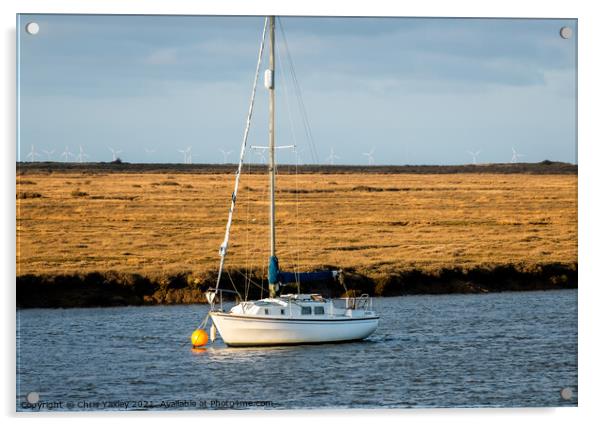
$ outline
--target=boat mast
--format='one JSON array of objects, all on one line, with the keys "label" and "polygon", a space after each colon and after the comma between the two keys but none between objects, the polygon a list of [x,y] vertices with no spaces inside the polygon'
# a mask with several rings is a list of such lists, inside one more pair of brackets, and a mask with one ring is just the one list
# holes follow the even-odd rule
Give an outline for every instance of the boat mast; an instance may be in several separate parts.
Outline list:
[{"label": "boat mast", "polygon": [[276,256],[275,225],[275,122],[275,83],[274,79],[275,69],[275,17],[271,15],[269,24],[270,28],[270,55],[269,66],[271,77],[271,84],[269,87],[269,164],[270,186],[270,228],[271,256]]},{"label": "boat mast", "polygon": [[270,297],[275,297],[277,292],[277,285],[278,263],[276,256],[275,210],[275,112],[275,16],[269,16],[270,52],[269,69],[266,73],[266,86],[269,91],[269,165],[270,197],[270,269],[268,278]]}]

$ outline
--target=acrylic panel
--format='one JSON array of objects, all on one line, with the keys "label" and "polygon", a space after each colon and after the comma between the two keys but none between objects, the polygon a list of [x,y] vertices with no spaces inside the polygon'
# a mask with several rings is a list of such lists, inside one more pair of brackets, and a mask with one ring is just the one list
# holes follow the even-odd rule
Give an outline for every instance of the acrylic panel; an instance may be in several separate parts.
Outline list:
[{"label": "acrylic panel", "polygon": [[22,14],[17,16],[17,135],[16,198],[17,412],[243,409],[250,410],[333,408],[545,407],[577,406],[577,19],[472,18],[77,15]]}]

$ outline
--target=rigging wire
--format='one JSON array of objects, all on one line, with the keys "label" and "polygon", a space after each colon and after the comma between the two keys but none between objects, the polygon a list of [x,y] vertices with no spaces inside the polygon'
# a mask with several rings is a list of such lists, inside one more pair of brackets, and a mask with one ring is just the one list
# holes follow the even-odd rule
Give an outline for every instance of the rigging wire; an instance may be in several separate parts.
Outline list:
[{"label": "rigging wire", "polygon": [[263,287],[262,284],[259,284],[251,279],[250,277],[246,276],[244,272],[235,268],[232,269],[232,270],[237,273],[241,275],[247,279],[249,283],[255,286],[259,289],[262,289],[263,291]]},{"label": "rigging wire", "polygon": [[[241,271],[237,271],[245,277],[245,300],[248,300],[248,296],[250,289],[250,284],[253,284],[262,290],[261,295],[263,299],[263,277],[267,272],[267,256],[262,256],[259,258],[263,259],[260,264],[250,262],[254,259],[253,258],[257,258],[256,254],[261,253],[262,240],[257,238],[253,238],[253,244],[250,240],[250,232],[251,228],[250,221],[250,216],[258,216],[258,212],[257,209],[251,206],[258,203],[261,204],[259,200],[263,200],[267,198],[267,185],[262,185],[262,190],[258,195],[257,199],[249,195],[247,199],[247,212],[248,212],[246,221],[247,235],[247,241],[245,254],[247,262],[246,274]],[[260,285],[252,281],[251,277],[253,272],[252,267],[253,264],[260,266],[258,272],[262,279],[262,284]],[[250,177],[252,177],[251,170],[251,164],[248,162],[248,172]],[[249,261],[249,253],[255,254]],[[247,192],[251,193],[253,191],[250,187]],[[259,224],[255,222],[255,226]]]},{"label": "rigging wire", "polygon": [[[216,292],[219,287],[228,246],[230,229],[231,228],[236,201],[236,197],[240,180],[240,176],[242,170],[247,143],[252,117],[256,91],[265,43],[265,38],[268,25],[268,18],[266,17],[263,30],[259,52],[256,70],[251,97],[243,139],[241,146],[240,157],[237,172],[236,170],[235,186],[231,202],[228,219],[225,232],[224,240],[220,248],[220,263],[216,286]],[[213,310],[214,304],[212,301],[211,306],[211,310]]]},{"label": "rigging wire", "polygon": [[[303,98],[300,85],[298,81],[294,65],[286,37],[283,24],[281,18],[277,18],[279,25],[280,32],[286,54],[284,59],[287,59],[289,66],[289,70],[293,84],[293,88],[296,95],[304,130],[309,143],[310,152],[315,163],[319,166],[320,162],[316,145],[309,121],[309,119]],[[341,259],[341,253],[339,245],[335,242],[334,262],[337,266],[339,264],[338,260]],[[318,179],[325,185],[327,179],[325,175],[320,176],[318,172]],[[346,288],[342,280],[344,288]]]},{"label": "rigging wire", "polygon": [[[250,242],[249,235],[250,233],[249,218],[250,217],[251,191],[247,191],[249,195],[248,196],[246,206],[246,245],[247,249],[245,252],[245,263],[246,275],[244,275],[245,279],[245,283],[244,290],[245,296],[244,300],[247,301],[250,287],[248,278],[250,266],[249,265],[249,248]],[[251,176],[251,164],[249,161],[247,169],[249,176]]]},{"label": "rigging wire", "polygon": [[236,288],[234,281],[232,279],[231,275],[229,271],[226,271],[226,272],[231,283],[236,293],[240,300],[242,300],[242,296],[241,295]]},{"label": "rigging wire", "polygon": [[[300,270],[299,219],[299,196],[298,173],[298,156],[295,150],[299,147],[296,135],[296,131],[294,121],[292,117],[292,112],[288,90],[288,81],[286,75],[285,68],[282,63],[281,56],[282,44],[279,44],[277,58],[279,66],[282,71],[282,76],[284,92],[284,96],[287,107],[288,116],[293,143],[295,147],[294,151],[295,161],[294,169],[295,171],[295,233],[294,252],[296,255],[296,262],[294,262],[294,271],[296,279],[297,289],[298,295],[300,292],[300,283],[298,278]],[[279,30],[283,31],[281,25]],[[281,21],[279,19],[280,26]]]},{"label": "rigging wire", "polygon": [[282,21],[282,19],[278,17],[277,19],[285,53],[285,58],[289,64],[289,70],[293,84],[293,89],[297,97],[298,105],[302,119],[303,127],[309,142],[310,153],[315,164],[320,164],[318,153],[309,122],[307,111],[303,99],[300,86],[296,74],[294,65],[288,44]]},{"label": "rigging wire", "polygon": [[[292,89],[297,101],[297,106],[300,113],[302,127],[309,144],[310,153],[315,164],[320,164],[318,153],[300,88],[281,19],[277,18],[278,25],[283,43],[278,45],[278,52],[277,59],[282,70],[283,81],[288,81],[285,70],[288,70],[292,84]],[[229,236],[241,172],[243,171],[243,165],[255,99],[258,78],[262,60],[268,23],[268,18],[266,18],[263,31],[247,120],[244,133],[239,164],[236,174],[235,189],[233,193],[231,206],[224,241],[222,245],[220,265],[216,287],[216,292],[219,287],[221,277],[224,271],[224,263],[228,246]],[[295,271],[298,275],[300,264],[299,235],[299,205],[298,172],[299,168],[298,157],[295,152],[296,234],[296,264]],[[251,283],[261,289],[261,297],[263,297],[264,285],[263,272],[261,276],[262,285],[258,285],[250,277],[248,250],[245,261],[247,274],[234,269],[245,277],[245,300],[247,299]],[[294,123],[292,119],[291,106],[286,83],[284,89],[294,145],[298,147]],[[251,196],[247,205],[247,247],[249,240],[249,217]],[[226,271],[236,293],[242,298],[235,286],[230,273]],[[262,262],[262,272],[267,271],[267,262]],[[287,62],[288,69],[282,66],[283,60]],[[248,162],[248,173],[251,174],[251,164]],[[213,302],[210,309],[213,309]]]}]

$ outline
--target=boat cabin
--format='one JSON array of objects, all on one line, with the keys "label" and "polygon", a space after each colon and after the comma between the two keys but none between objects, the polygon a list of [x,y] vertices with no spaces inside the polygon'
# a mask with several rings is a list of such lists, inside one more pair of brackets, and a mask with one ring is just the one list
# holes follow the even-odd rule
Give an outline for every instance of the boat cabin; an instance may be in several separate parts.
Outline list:
[{"label": "boat cabin", "polygon": [[330,299],[326,299],[317,294],[288,294],[275,298],[269,298],[256,301],[252,301],[242,302],[231,309],[230,313],[238,315],[277,318],[324,319],[331,319],[337,317],[343,317],[374,316],[371,305],[371,300],[366,294],[360,298]]}]

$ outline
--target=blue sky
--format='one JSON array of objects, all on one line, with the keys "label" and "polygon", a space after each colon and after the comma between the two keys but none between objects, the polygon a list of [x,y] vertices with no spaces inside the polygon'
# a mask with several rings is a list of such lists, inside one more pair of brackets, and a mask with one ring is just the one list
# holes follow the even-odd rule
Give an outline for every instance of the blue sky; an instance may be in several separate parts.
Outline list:
[{"label": "blue sky", "polygon": [[[577,24],[575,20],[497,19],[329,18],[281,17],[318,154],[313,156],[305,136],[292,85],[286,84],[286,74],[277,74],[277,144],[298,144],[303,163],[326,163],[332,148],[339,164],[366,164],[368,157],[362,154],[373,150],[375,164],[463,164],[473,162],[467,151],[480,151],[478,162],[510,162],[513,148],[528,162],[548,160],[576,162],[576,68]],[[223,162],[222,150],[233,151],[228,160],[235,161],[241,143],[264,18],[258,17],[50,15],[21,15],[19,23],[20,144],[18,153],[24,161],[33,144],[43,160],[51,150],[56,161],[67,146],[75,154],[81,145],[91,161],[111,161],[110,147],[122,151],[119,156],[128,162],[183,162],[181,150],[191,145],[194,163]],[[250,134],[250,145],[267,145],[267,97],[262,85],[258,90],[256,112]],[[38,35],[29,35],[23,28],[32,20],[41,26]],[[567,40],[558,36],[561,26],[571,26],[574,36]],[[293,152],[279,151],[279,162],[294,162]],[[248,159],[259,162],[259,158],[250,151]]]}]

